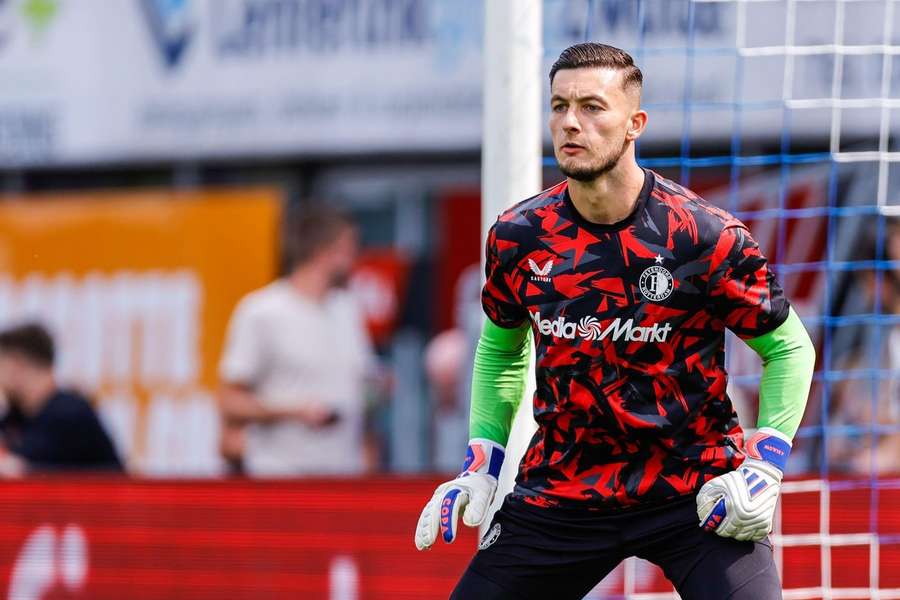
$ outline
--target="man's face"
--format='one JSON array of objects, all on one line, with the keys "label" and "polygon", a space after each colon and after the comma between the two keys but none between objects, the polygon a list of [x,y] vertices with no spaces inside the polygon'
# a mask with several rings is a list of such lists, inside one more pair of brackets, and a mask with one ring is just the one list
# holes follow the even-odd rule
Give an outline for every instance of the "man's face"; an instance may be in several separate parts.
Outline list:
[{"label": "man's face", "polygon": [[0,351],[0,391],[12,404],[20,404],[21,398],[22,378],[26,376],[27,368],[27,362],[22,357],[15,353],[11,352]]},{"label": "man's face", "polygon": [[575,69],[564,69],[557,72],[551,86],[551,110],[549,122],[556,157],[561,171],[567,176],[580,181],[590,181],[614,168],[633,140],[641,133],[646,115],[639,107],[639,91],[632,87],[625,89],[622,84],[622,70],[592,67]]},{"label": "man's face", "polygon": [[329,246],[324,249],[324,255],[330,267],[332,287],[345,287],[348,282],[357,258],[359,247],[358,233],[354,227],[345,227]]}]

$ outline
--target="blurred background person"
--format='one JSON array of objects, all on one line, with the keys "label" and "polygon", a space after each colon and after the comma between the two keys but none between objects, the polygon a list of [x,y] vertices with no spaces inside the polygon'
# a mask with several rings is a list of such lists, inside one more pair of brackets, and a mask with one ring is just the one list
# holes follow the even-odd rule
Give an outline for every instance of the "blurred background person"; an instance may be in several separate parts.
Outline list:
[{"label": "blurred background person", "polygon": [[[900,324],[884,327],[874,324],[861,329],[860,337],[847,354],[838,360],[836,368],[842,371],[862,373],[866,369],[878,370],[880,374],[872,376],[866,375],[845,378],[834,384],[830,407],[830,422],[832,426],[847,429],[844,435],[832,435],[829,441],[829,458],[832,469],[856,473],[883,473],[896,472],[900,449],[900,433],[895,426],[900,420]],[[879,277],[872,271],[863,271],[859,274],[867,311],[873,311],[877,298],[882,315],[900,315],[900,268],[888,268]],[[900,262],[900,218],[891,218],[885,223],[884,256],[887,261]],[[876,245],[873,240],[869,245],[869,257],[876,256]]]},{"label": "blurred background person", "polygon": [[13,327],[0,332],[0,385],[5,401],[5,414],[0,422],[4,452],[0,458],[0,474],[7,477],[42,471],[83,470],[121,471],[122,467],[113,444],[88,399],[76,391],[59,389],[53,372],[55,352],[53,339],[44,327],[34,322]]},{"label": "blurred background person", "polygon": [[358,251],[358,232],[346,215],[321,207],[290,222],[287,233],[287,275],[245,297],[234,311],[220,365],[220,400],[224,424],[223,449],[233,465],[240,456],[242,468],[250,476],[293,476],[317,474],[359,474],[375,463],[365,439],[366,380],[374,359],[361,314],[345,288]]},{"label": "blurred background person", "polygon": [[452,472],[458,468],[459,448],[467,443],[468,433],[469,401],[471,389],[471,367],[477,342],[483,322],[481,300],[480,263],[475,263],[462,270],[455,285],[453,308],[453,327],[439,333],[429,340],[425,348],[423,364],[432,395],[433,405],[433,417],[431,421],[432,464],[435,471]]}]

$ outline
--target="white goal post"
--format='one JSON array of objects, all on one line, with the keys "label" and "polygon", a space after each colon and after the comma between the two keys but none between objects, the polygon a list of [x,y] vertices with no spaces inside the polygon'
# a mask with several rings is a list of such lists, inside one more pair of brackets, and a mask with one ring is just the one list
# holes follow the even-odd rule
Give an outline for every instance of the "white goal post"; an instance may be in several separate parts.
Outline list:
[{"label": "white goal post", "polygon": [[[541,72],[543,51],[542,38],[542,0],[485,0],[482,171],[481,177],[482,215],[482,240],[486,239],[488,229],[505,208],[539,192],[541,188],[542,140],[541,98],[543,78]],[[519,409],[507,447],[505,460],[495,501],[484,523],[488,523],[502,498],[512,489],[518,464],[536,427],[532,418],[531,398],[534,388],[533,377],[529,377],[525,398]]]}]

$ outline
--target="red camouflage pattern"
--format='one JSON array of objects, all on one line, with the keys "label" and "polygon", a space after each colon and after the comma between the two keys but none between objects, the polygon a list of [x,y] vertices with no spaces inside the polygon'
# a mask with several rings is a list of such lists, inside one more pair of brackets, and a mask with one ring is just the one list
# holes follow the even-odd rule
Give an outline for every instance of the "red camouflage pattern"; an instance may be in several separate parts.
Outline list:
[{"label": "red camouflage pattern", "polygon": [[739,220],[678,185],[650,171],[632,216],[612,226],[587,222],[574,208],[564,182],[503,212],[489,232],[483,306],[488,317],[501,327],[515,327],[530,321],[535,340],[537,387],[532,404],[538,428],[520,465],[515,494],[532,504],[609,510],[661,502],[695,492],[707,481],[740,465],[743,434],[725,387],[724,344],[726,327],[746,340],[772,331],[786,319],[789,305],[751,234]]}]

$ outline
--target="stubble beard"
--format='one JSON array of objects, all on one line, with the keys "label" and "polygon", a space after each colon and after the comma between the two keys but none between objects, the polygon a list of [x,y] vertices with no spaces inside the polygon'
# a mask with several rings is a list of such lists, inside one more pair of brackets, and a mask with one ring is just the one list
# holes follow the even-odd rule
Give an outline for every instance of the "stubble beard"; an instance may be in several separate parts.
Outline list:
[{"label": "stubble beard", "polygon": [[593,181],[615,168],[618,163],[624,154],[626,149],[626,143],[624,139],[621,146],[617,152],[608,155],[600,160],[599,164],[573,167],[566,167],[562,162],[558,160],[559,168],[564,175],[577,181],[584,182],[588,182]]},{"label": "stubble beard", "polygon": [[329,289],[345,290],[349,287],[351,276],[351,272],[340,270],[341,271],[336,271],[330,274],[329,281]]}]

